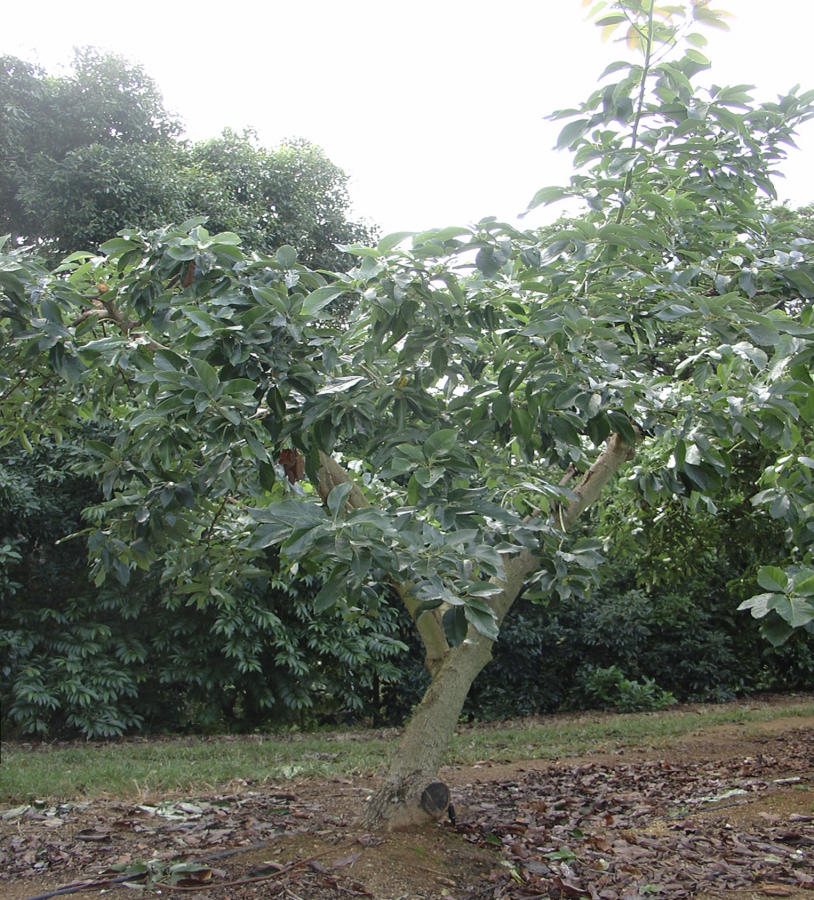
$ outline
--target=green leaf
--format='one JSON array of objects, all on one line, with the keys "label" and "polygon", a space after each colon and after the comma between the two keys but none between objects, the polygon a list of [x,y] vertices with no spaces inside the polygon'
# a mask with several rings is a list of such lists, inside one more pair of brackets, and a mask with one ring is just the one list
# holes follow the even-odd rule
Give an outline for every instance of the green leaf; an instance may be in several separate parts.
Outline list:
[{"label": "green leaf", "polygon": [[512,407],[510,416],[512,429],[515,435],[523,441],[526,442],[530,441],[533,435],[535,426],[535,421],[526,410],[520,407]]},{"label": "green leaf", "polygon": [[[262,302],[264,307],[268,304],[280,313],[287,314],[289,309],[288,303],[277,291],[263,286],[256,285],[252,285],[251,288],[252,293],[258,301]],[[258,312],[263,313],[263,307]]]},{"label": "green leaf", "polygon": [[708,39],[703,35],[699,33],[690,33],[685,36],[685,40],[690,44],[697,47],[705,47],[708,43]]},{"label": "green leaf", "polygon": [[610,422],[606,413],[602,412],[588,421],[587,426],[588,436],[592,442],[597,447],[605,441],[611,432]]},{"label": "green leaf", "polygon": [[789,496],[784,493],[780,493],[772,502],[769,508],[770,515],[774,518],[778,519],[786,517],[791,508],[791,502]]},{"label": "green leaf", "polygon": [[692,49],[686,49],[685,54],[688,58],[702,66],[706,67],[710,66],[710,60],[703,54],[700,51]]},{"label": "green leaf", "polygon": [[772,347],[780,341],[780,337],[773,325],[754,324],[744,325],[744,330],[756,344],[761,344],[765,347]]},{"label": "green leaf", "polygon": [[563,149],[572,147],[577,142],[586,134],[591,127],[591,121],[588,119],[578,119],[571,122],[562,129],[554,149]]},{"label": "green leaf", "polygon": [[276,482],[276,474],[274,466],[270,463],[261,461],[258,466],[260,483],[264,490],[269,491],[273,489]]},{"label": "green leaf", "polygon": [[625,413],[614,411],[608,411],[607,416],[612,430],[620,435],[625,442],[632,447],[635,447],[637,440],[636,432],[629,418]]},{"label": "green leaf", "polygon": [[444,476],[446,470],[442,467],[435,466],[430,468],[422,467],[415,470],[413,477],[420,485],[426,488],[432,487],[436,483]]},{"label": "green leaf", "polygon": [[86,446],[106,458],[115,458],[112,445],[96,440],[86,440]]},{"label": "green leaf", "polygon": [[794,628],[799,628],[814,620],[814,604],[806,598],[781,596],[774,605],[774,609],[788,625]]},{"label": "green leaf", "polygon": [[281,421],[286,417],[286,404],[284,399],[278,388],[273,387],[269,389],[266,398],[270,409],[277,419]]},{"label": "green leaf", "polygon": [[437,455],[442,455],[450,452],[456,444],[458,433],[457,429],[441,429],[428,437],[425,441],[423,447],[424,456],[429,459]]},{"label": "green leaf", "polygon": [[116,237],[105,242],[99,246],[99,250],[107,256],[119,255],[130,250],[138,249],[138,244],[126,239],[120,237]]},{"label": "green leaf", "polygon": [[485,603],[474,600],[470,600],[464,608],[466,619],[482,634],[490,640],[497,640],[499,631],[496,618],[494,613]]},{"label": "green leaf", "polygon": [[378,242],[377,248],[381,254],[387,254],[394,248],[408,238],[415,236],[416,232],[404,231],[388,234]]},{"label": "green leaf", "polygon": [[520,216],[520,218],[524,217],[529,212],[541,205],[548,205],[570,196],[569,192],[563,188],[558,186],[550,186],[538,190],[528,205],[526,210]]},{"label": "green leaf", "polygon": [[508,261],[510,257],[510,250],[506,247],[498,247],[488,246],[480,249],[476,256],[476,264],[479,270],[488,278],[494,277],[503,267]]},{"label": "green leaf", "polygon": [[392,533],[392,527],[389,517],[383,512],[379,510],[367,508],[349,510],[347,518],[348,522],[354,524],[369,524],[373,525],[383,532]]},{"label": "green leaf", "polygon": [[284,245],[277,250],[276,257],[278,263],[285,268],[289,269],[295,267],[297,260],[297,252],[295,248],[288,245]]},{"label": "green leaf", "polygon": [[200,336],[208,336],[212,334],[218,323],[211,315],[200,309],[186,307],[182,310],[184,315],[197,326],[196,331]]},{"label": "green leaf", "polygon": [[202,359],[194,357],[190,357],[190,362],[203,385],[205,390],[210,397],[214,395],[220,384],[219,378],[217,372],[209,363]]},{"label": "green leaf", "polygon": [[512,381],[517,368],[516,364],[512,363],[504,366],[501,370],[498,376],[498,387],[502,393],[507,395],[510,393]]},{"label": "green leaf", "polygon": [[422,464],[424,463],[425,457],[424,453],[421,448],[408,444],[399,444],[396,447],[400,454],[415,462]]},{"label": "green leaf", "polygon": [[814,574],[810,569],[806,569],[795,574],[793,580],[793,593],[799,595],[810,597],[814,597]]},{"label": "green leaf", "polygon": [[364,375],[355,375],[353,376],[348,376],[332,379],[316,393],[320,396],[343,393],[347,391],[352,387],[367,380]]},{"label": "green leaf", "polygon": [[443,601],[439,598],[435,598],[422,602],[415,611],[416,620],[425,613],[438,608],[442,605]]},{"label": "green leaf", "polygon": [[777,614],[764,619],[761,625],[761,633],[773,646],[778,647],[785,643],[795,630]]},{"label": "green leaf", "polygon": [[153,361],[156,368],[165,371],[183,371],[185,367],[185,361],[180,355],[167,349],[162,348],[156,350],[153,357]]},{"label": "green leaf", "polygon": [[692,314],[693,310],[686,306],[674,303],[663,308],[655,314],[657,318],[663,321],[671,321]]},{"label": "green leaf", "polygon": [[769,593],[764,593],[752,597],[742,602],[738,607],[739,611],[750,610],[753,618],[763,618],[773,609],[777,601],[783,598],[783,594]]},{"label": "green leaf", "polygon": [[451,532],[445,536],[445,545],[449,547],[455,547],[473,541],[479,536],[480,532],[478,529],[464,529]]},{"label": "green leaf", "polygon": [[594,24],[600,27],[605,27],[609,25],[613,25],[628,21],[626,16],[623,14],[611,14],[596,20]]},{"label": "green leaf", "polygon": [[788,575],[781,569],[776,566],[761,566],[760,570],[757,577],[757,583],[768,591],[785,591],[789,581]]},{"label": "green leaf", "polygon": [[330,492],[327,499],[327,505],[331,514],[336,518],[341,514],[346,504],[347,499],[354,486],[350,481],[336,486]]},{"label": "green leaf", "polygon": [[175,261],[192,261],[198,254],[198,248],[192,244],[188,246],[170,246],[166,251],[168,256]]},{"label": "green leaf", "polygon": [[458,647],[466,637],[468,629],[468,623],[464,606],[454,606],[446,610],[442,618],[442,623],[447,639],[451,646]]},{"label": "green leaf", "polygon": [[212,244],[217,244],[229,246],[236,246],[241,243],[241,239],[239,235],[233,232],[221,232],[211,237],[210,240]]},{"label": "green leaf", "polygon": [[414,239],[414,246],[431,241],[435,243],[444,243],[458,237],[469,236],[472,234],[471,229],[458,226],[449,226],[442,229],[435,229],[417,234]]},{"label": "green leaf", "polygon": [[300,315],[304,316],[313,316],[337,297],[344,293],[347,288],[343,285],[334,284],[318,288],[307,296],[302,305]]},{"label": "green leaf", "polygon": [[611,63],[605,68],[597,80],[599,81],[603,80],[606,76],[622,69],[629,69],[633,67],[630,62],[624,60]]},{"label": "green leaf", "polygon": [[342,576],[336,577],[324,584],[314,599],[314,610],[317,614],[323,612],[336,604],[347,590],[347,577],[343,574]]},{"label": "green leaf", "polygon": [[[245,439],[255,458],[260,463],[268,463],[269,459],[268,454],[264,445],[255,435],[247,431],[245,434]],[[237,421],[239,423],[239,417]]]},{"label": "green leaf", "polygon": [[494,418],[499,424],[503,424],[508,420],[511,410],[511,401],[509,397],[504,394],[499,394],[492,402],[492,410]]},{"label": "green leaf", "polygon": [[258,522],[273,524],[289,533],[296,529],[309,528],[325,524],[328,516],[319,504],[313,502],[293,500],[285,500],[276,502],[264,507],[248,509],[249,515]]}]

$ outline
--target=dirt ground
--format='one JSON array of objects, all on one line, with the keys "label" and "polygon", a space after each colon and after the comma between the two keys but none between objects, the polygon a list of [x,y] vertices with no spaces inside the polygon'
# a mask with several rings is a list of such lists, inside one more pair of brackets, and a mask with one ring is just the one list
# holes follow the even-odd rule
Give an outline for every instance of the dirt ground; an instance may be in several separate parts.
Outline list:
[{"label": "dirt ground", "polygon": [[[710,728],[675,741],[667,749],[626,748],[574,758],[502,764],[486,760],[472,767],[445,767],[440,777],[451,787],[456,818],[406,833],[370,836],[353,824],[375,784],[368,780],[300,781],[203,797],[174,797],[149,802],[100,800],[0,809],[0,900],[20,900],[65,895],[82,900],[129,889],[150,890],[154,896],[208,900],[331,900],[368,896],[380,900],[570,900],[635,900],[652,896],[713,900],[734,892],[745,900],[774,897],[814,900],[814,718],[791,715],[783,718]],[[761,701],[740,704],[761,711]]]}]

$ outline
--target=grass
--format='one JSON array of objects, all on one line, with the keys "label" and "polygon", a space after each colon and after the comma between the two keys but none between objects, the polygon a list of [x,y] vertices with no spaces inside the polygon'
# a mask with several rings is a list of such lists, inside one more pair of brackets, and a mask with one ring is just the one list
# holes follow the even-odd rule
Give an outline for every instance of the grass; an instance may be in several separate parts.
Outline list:
[{"label": "grass", "polygon": [[[383,732],[347,732],[289,736],[138,738],[107,742],[48,745],[4,743],[0,768],[0,804],[16,804],[35,800],[58,801],[106,797],[150,801],[172,794],[196,795],[252,789],[306,777],[332,778],[382,773],[397,743],[397,731]],[[729,724],[741,725],[748,734],[750,724],[788,716],[814,716],[814,702],[808,697],[766,703],[754,701],[707,707],[687,707],[655,713],[625,714],[570,714],[496,724],[464,726],[454,738],[446,762],[453,765],[470,765],[479,761],[507,762],[617,750],[622,747],[658,748],[679,737]]]},{"label": "grass", "polygon": [[733,703],[707,707],[687,707],[655,713],[622,714],[602,713],[549,717],[541,724],[532,719],[525,726],[521,721],[506,729],[501,730],[498,738],[484,730],[476,730],[471,736],[460,732],[453,740],[452,753],[456,758],[447,760],[454,764],[469,765],[481,758],[498,762],[507,762],[617,750],[622,747],[641,747],[657,749],[680,737],[724,725],[734,724],[743,725],[748,735],[750,723],[758,723],[785,717],[814,716],[814,705],[809,698],[797,700],[790,699],[777,704]]}]

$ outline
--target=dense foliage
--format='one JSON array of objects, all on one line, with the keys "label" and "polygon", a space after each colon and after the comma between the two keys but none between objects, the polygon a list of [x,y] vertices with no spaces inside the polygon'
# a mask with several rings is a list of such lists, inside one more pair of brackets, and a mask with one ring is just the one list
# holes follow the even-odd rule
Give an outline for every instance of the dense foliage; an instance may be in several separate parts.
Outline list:
[{"label": "dense foliage", "polygon": [[384,608],[378,616],[343,617],[335,609],[315,615],[311,601],[317,589],[309,579],[283,578],[274,569],[243,584],[239,603],[224,607],[216,602],[188,604],[169,596],[149,574],[138,574],[125,585],[113,580],[97,586],[90,582],[81,511],[102,499],[85,441],[106,436],[96,429],[73,434],[58,446],[44,439],[33,453],[21,453],[19,446],[9,445],[0,454],[0,608],[2,612],[0,686],[4,724],[14,732],[47,734],[80,732],[90,737],[109,736],[132,729],[203,730],[318,724],[323,718],[364,717],[379,713],[381,689],[402,673],[392,660],[402,646],[391,637],[396,625],[393,611]]},{"label": "dense foliage", "polygon": [[71,72],[65,76],[50,76],[38,67],[12,57],[0,57],[0,106],[4,126],[0,133],[0,233],[10,232],[15,242],[34,243],[54,261],[74,251],[94,249],[123,227],[153,228],[197,216],[208,216],[212,228],[237,232],[247,248],[270,252],[284,244],[294,245],[309,265],[334,269],[348,268],[352,259],[335,245],[374,239],[374,230],[349,217],[348,177],[315,146],[303,140],[289,141],[272,150],[261,148],[252,132],[238,135],[228,130],[220,137],[191,145],[180,139],[181,123],[165,109],[159,89],[142,68],[113,55],[86,49],[77,52]]},{"label": "dense foliage", "polygon": [[[361,616],[352,626],[332,613],[314,617],[308,601],[318,589],[305,580],[254,579],[243,586],[241,607],[227,615],[204,606],[169,605],[151,577],[93,586],[88,579],[86,536],[58,543],[84,527],[80,511],[102,499],[93,471],[85,441],[115,434],[97,426],[73,432],[65,443],[41,442],[34,461],[17,441],[6,446],[3,460],[2,583],[4,631],[0,640],[8,653],[0,684],[6,720],[21,730],[75,729],[90,735],[112,734],[133,727],[227,726],[236,714],[244,727],[270,719],[283,724],[295,713],[301,722],[335,707],[356,713],[376,705],[376,690],[395,673],[388,658],[395,650],[380,622]],[[93,248],[125,225],[149,227],[203,213],[216,226],[239,231],[244,247],[268,251],[292,243],[312,266],[348,267],[351,257],[337,249],[337,243],[372,239],[371,229],[348,218],[347,176],[316,147],[304,141],[290,141],[271,151],[261,148],[252,134],[230,133],[191,146],[180,140],[181,125],[165,108],[157,86],[140,67],[89,49],[77,52],[70,75],[54,78],[24,61],[8,57],[0,64],[0,99],[5,127],[0,132],[0,230],[10,230],[13,244],[34,243],[47,261],[78,248]]]}]

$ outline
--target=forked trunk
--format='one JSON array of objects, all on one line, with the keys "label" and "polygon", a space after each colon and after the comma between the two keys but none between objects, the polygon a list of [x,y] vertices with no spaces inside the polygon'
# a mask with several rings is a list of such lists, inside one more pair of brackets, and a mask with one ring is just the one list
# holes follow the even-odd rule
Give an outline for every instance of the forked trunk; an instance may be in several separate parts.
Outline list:
[{"label": "forked trunk", "polygon": [[[459,647],[448,650],[421,702],[415,710],[405,731],[385,782],[376,791],[361,818],[361,825],[372,830],[395,830],[426,822],[444,810],[429,811],[421,801],[425,787],[434,782],[453,735],[472,682],[491,659],[492,641],[470,626],[467,637]],[[506,560],[504,590],[491,602],[500,623],[522,589],[526,576],[536,565],[536,559],[525,550],[512,560]]]},{"label": "forked trunk", "polygon": [[[417,601],[412,600],[405,586],[396,586],[414,620],[427,650],[427,667],[434,678],[406,728],[386,780],[374,794],[361,818],[362,826],[371,830],[396,830],[425,822],[443,812],[436,802],[427,802],[426,788],[434,782],[452,737],[472,682],[490,660],[493,642],[471,626],[464,642],[454,650],[447,646],[440,615],[427,613],[416,619]],[[614,433],[598,458],[573,489],[573,499],[555,512],[560,526],[566,532],[582,511],[599,497],[601,491],[621,465],[633,456],[633,450]],[[516,556],[504,558],[504,578],[501,593],[489,600],[499,626],[520,592],[527,577],[538,565],[538,560],[526,549]],[[335,485],[351,480],[336,460],[322,454],[319,490],[324,500]],[[355,484],[347,503],[355,509],[369,505],[361,490]]]}]

